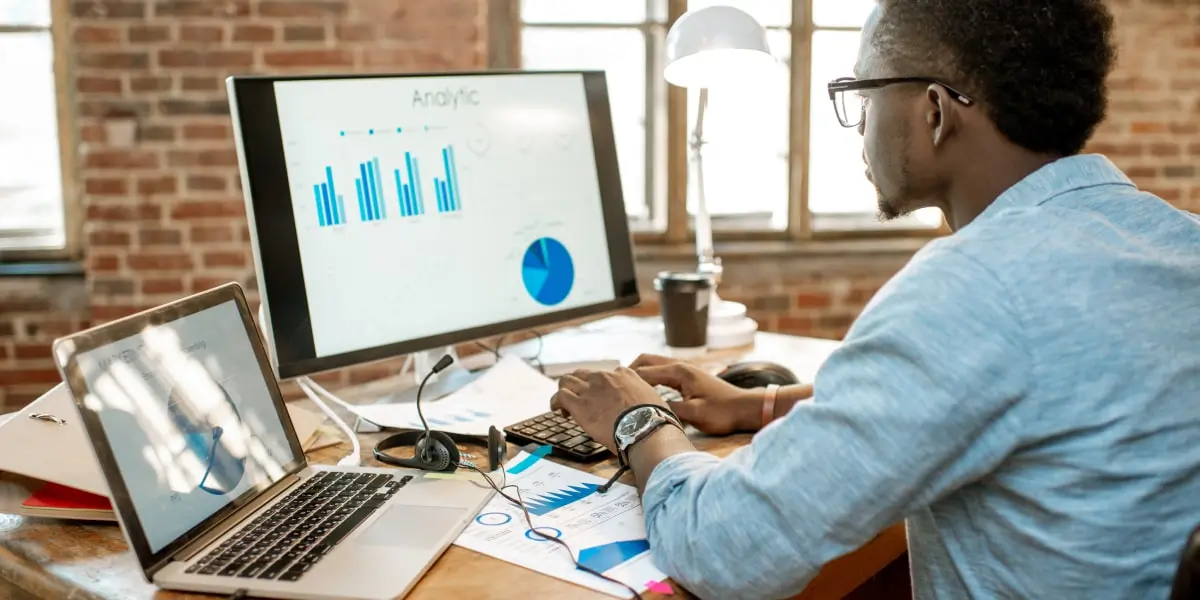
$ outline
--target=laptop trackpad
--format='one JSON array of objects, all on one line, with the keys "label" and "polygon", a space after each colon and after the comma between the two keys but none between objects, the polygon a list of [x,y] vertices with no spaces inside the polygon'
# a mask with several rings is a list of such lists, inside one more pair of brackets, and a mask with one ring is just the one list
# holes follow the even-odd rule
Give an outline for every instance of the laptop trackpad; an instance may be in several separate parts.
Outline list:
[{"label": "laptop trackpad", "polygon": [[459,507],[445,507],[393,504],[361,535],[353,543],[367,545],[419,549],[425,549],[437,546],[460,521],[467,509]]}]

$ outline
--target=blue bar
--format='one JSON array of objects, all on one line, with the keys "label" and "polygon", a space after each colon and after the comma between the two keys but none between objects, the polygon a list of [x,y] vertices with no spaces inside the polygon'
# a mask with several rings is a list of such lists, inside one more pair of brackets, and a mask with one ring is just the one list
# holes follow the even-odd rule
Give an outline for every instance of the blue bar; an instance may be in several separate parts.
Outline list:
[{"label": "blue bar", "polygon": [[447,185],[443,191],[444,196],[446,200],[448,210],[453,211],[456,207],[456,203],[453,192],[453,187],[448,183],[451,178],[451,168],[448,149],[444,147],[441,152]]},{"label": "blue bar", "polygon": [[435,189],[435,192],[437,199],[438,212],[446,212],[445,204],[442,193],[442,188],[438,179],[434,178],[433,180]]},{"label": "blue bar", "polygon": [[396,204],[400,205],[400,216],[405,217],[409,216],[408,211],[408,206],[404,202],[404,184],[401,184],[400,179],[400,169],[391,169],[391,174],[396,176]]},{"label": "blue bar", "polygon": [[319,223],[321,227],[325,227],[327,225],[322,204],[321,187],[320,185],[314,185],[314,192],[317,204],[317,212],[319,219]]},{"label": "blue bar", "polygon": [[344,223],[348,222],[348,218],[346,214],[344,203],[344,199],[342,195],[338,195],[337,199],[339,218],[339,223]]},{"label": "blue bar", "polygon": [[413,216],[414,214],[409,207],[411,207],[412,203],[412,195],[410,189],[410,187],[406,185],[403,189],[403,193],[406,210],[406,216]]},{"label": "blue bar", "polygon": [[364,183],[364,188],[369,191],[370,205],[374,221],[381,218],[379,196],[376,184],[376,174],[374,170],[373,162],[369,161],[366,163],[367,175],[367,179]]},{"label": "blue bar", "polygon": [[[410,188],[415,188],[419,185],[414,173],[413,160],[410,152],[405,152],[405,162],[408,180]],[[418,202],[415,189],[411,189],[409,199],[409,205],[411,208],[411,214],[415,215],[419,214],[419,209],[417,208]]]},{"label": "blue bar", "polygon": [[413,176],[411,180],[416,207],[416,212],[419,216],[425,213],[425,209],[423,199],[423,190],[420,181],[419,165],[418,160],[414,158],[412,162],[413,170]]},{"label": "blue bar", "polygon": [[[338,197],[334,184],[331,167],[327,165],[325,169],[326,179],[326,183],[328,187],[328,195],[331,200],[336,200]],[[339,211],[335,207],[335,217],[332,222],[336,224],[341,224],[345,222],[345,218],[344,211]]]},{"label": "blue bar", "polygon": [[452,186],[452,196],[454,200],[454,210],[461,210],[461,192],[458,181],[456,160],[453,146],[448,146],[451,171],[448,175]]},{"label": "blue bar", "polygon": [[361,179],[355,178],[355,184],[358,200],[358,204],[360,219],[364,222],[369,221],[369,213],[367,212],[365,200],[361,183]]},{"label": "blue bar", "polygon": [[373,183],[377,185],[378,193],[376,198],[376,202],[379,208],[379,213],[381,218],[386,218],[386,205],[384,189],[382,181],[382,172],[379,165],[379,159],[375,157],[372,161],[375,180]]},{"label": "blue bar", "polygon": [[445,204],[448,212],[453,212],[455,209],[453,202],[453,200],[448,183],[445,181],[439,181],[438,184]]},{"label": "blue bar", "polygon": [[328,224],[336,224],[336,218],[334,214],[333,205],[326,184],[320,184],[325,214],[325,222]]},{"label": "blue bar", "polygon": [[360,163],[360,181],[362,188],[362,193],[366,210],[366,220],[371,221],[375,220],[373,208],[370,188],[368,183],[370,179],[368,175],[366,163]]}]

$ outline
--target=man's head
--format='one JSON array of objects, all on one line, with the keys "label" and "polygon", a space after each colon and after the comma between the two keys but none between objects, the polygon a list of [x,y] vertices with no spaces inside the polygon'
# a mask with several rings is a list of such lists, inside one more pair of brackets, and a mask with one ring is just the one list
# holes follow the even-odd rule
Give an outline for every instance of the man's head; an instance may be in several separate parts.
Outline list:
[{"label": "man's head", "polygon": [[988,163],[998,152],[1019,152],[1051,160],[1079,153],[1104,117],[1107,105],[1105,83],[1116,57],[1111,40],[1112,19],[1102,0],[881,0],[865,26],[855,75],[857,79],[916,77],[929,80],[896,84],[846,93],[845,104],[851,122],[858,118],[858,93],[862,96],[866,111],[858,130],[863,134],[868,173],[878,192],[881,217],[894,218],[920,208],[935,206],[947,209],[965,165]]}]

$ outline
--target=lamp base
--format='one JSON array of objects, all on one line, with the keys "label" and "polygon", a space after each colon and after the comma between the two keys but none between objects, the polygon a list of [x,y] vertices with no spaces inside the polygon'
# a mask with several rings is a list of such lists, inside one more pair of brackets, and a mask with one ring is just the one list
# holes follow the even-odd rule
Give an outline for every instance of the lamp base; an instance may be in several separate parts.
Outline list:
[{"label": "lamp base", "polygon": [[757,322],[747,316],[747,310],[745,304],[723,300],[718,296],[714,290],[712,303],[709,308],[708,341],[706,346],[710,349],[717,350],[741,347],[753,345],[758,328]]}]

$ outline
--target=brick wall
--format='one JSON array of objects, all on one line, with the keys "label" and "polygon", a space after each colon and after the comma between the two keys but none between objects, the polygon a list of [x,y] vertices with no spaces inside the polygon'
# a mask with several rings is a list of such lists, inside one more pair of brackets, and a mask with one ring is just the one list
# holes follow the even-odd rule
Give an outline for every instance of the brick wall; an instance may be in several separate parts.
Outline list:
[{"label": "brick wall", "polygon": [[[0,409],[17,407],[58,381],[47,352],[54,336],[230,280],[253,286],[245,220],[222,80],[230,73],[336,70],[420,70],[477,68],[485,64],[485,0],[71,0],[69,12],[71,78],[83,205],[86,215],[86,287],[68,280],[0,279]],[[1118,19],[1122,58],[1113,85],[1111,117],[1096,137],[1091,149],[1109,155],[1141,184],[1184,208],[1200,212],[1200,25],[1200,5],[1156,0],[1111,0]],[[903,260],[814,261],[807,257],[769,260],[727,257],[728,275],[724,296],[745,302],[765,329],[839,338],[875,290],[902,264]],[[395,361],[324,376],[333,384],[363,381],[395,369]],[[662,264],[646,264],[644,281]],[[654,313],[652,299],[639,312]]]}]

